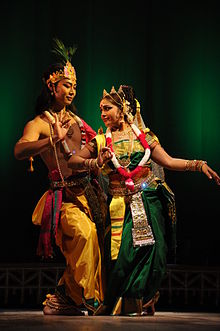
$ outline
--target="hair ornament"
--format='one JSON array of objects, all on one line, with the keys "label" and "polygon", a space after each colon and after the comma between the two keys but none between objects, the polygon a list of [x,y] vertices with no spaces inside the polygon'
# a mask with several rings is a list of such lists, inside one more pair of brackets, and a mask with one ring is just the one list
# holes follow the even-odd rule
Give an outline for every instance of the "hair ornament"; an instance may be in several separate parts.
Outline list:
[{"label": "hair ornament", "polygon": [[104,98],[108,95],[110,94],[104,89],[103,92],[103,98]]},{"label": "hair ornament", "polygon": [[113,93],[118,94],[118,91],[117,93],[114,86],[112,86],[110,93],[110,94]]},{"label": "hair ornament", "polygon": [[123,90],[122,86],[121,84],[118,90],[118,93],[123,95],[124,97],[125,95],[125,94]]},{"label": "hair ornament", "polygon": [[141,109],[139,101],[136,99],[135,98],[136,104],[136,114],[135,118],[137,119],[138,126],[140,130],[143,130],[143,128],[141,116],[140,109]]},{"label": "hair ornament", "polygon": [[[122,107],[123,105],[124,96],[123,97],[119,94],[119,90],[117,91],[116,91],[114,86],[112,86],[110,92],[107,92],[105,88],[103,91],[103,97],[104,99],[107,95],[108,96],[114,100],[115,103],[116,101],[116,103],[121,105]],[[111,94],[116,94],[119,98],[121,102],[120,103],[115,100]],[[124,95],[124,93],[122,94]]]},{"label": "hair ornament", "polygon": [[[125,99],[125,94],[123,90],[123,86],[121,84],[117,92],[114,87],[113,85],[111,89],[109,94],[104,88],[103,93],[103,97],[104,99],[107,95],[108,96],[116,103],[122,107],[123,114],[126,115],[128,123],[133,123],[134,115],[133,117],[131,110],[130,103],[129,101]],[[119,97],[120,101],[121,102],[117,102],[112,95],[112,94],[116,94]]]}]

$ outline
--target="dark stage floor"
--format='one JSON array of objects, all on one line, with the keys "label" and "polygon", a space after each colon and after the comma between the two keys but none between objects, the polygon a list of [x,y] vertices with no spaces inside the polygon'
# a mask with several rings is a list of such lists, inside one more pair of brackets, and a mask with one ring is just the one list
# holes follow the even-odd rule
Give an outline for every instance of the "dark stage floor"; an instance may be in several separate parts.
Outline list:
[{"label": "dark stage floor", "polygon": [[116,330],[125,331],[160,331],[174,331],[172,330],[181,331],[183,330],[192,331],[198,330],[203,331],[220,331],[220,314],[216,313],[180,312],[156,312],[154,316],[142,317],[107,317],[101,316],[97,317],[87,316],[82,317],[64,316],[46,316],[39,310],[0,310],[0,330],[23,331],[36,330],[47,331],[51,330],[56,331],[108,331]]}]

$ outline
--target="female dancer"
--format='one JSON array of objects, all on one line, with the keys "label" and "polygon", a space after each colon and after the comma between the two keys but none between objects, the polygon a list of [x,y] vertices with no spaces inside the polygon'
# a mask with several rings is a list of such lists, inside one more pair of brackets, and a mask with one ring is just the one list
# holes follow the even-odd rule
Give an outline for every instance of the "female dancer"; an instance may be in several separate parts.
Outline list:
[{"label": "female dancer", "polygon": [[161,146],[156,136],[148,129],[144,129],[139,110],[139,104],[135,97],[133,88],[128,86],[121,86],[117,92],[113,87],[110,93],[104,92],[100,103],[101,117],[107,129],[105,135],[101,132],[79,153],[71,156],[68,162],[70,168],[75,169],[80,168],[91,169],[98,168],[109,177],[108,202],[108,214],[105,226],[105,262],[106,286],[103,304],[96,310],[95,315],[105,314],[118,315],[133,315],[154,314],[154,304],[158,299],[160,286],[166,271],[167,244],[171,238],[175,238],[175,206],[174,195],[166,183],[160,171],[155,174],[155,164],[171,170],[182,171],[199,171],[204,173],[208,178],[213,179],[220,185],[220,176],[208,166],[206,161],[198,160],[188,160],[170,157]]}]

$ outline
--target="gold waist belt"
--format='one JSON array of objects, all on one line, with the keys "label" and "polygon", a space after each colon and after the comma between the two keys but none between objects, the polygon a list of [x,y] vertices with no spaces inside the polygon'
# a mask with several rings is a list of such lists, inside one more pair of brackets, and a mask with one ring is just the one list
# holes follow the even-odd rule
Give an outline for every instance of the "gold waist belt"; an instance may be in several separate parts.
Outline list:
[{"label": "gold waist belt", "polygon": [[134,190],[132,191],[127,188],[125,184],[125,182],[116,184],[114,187],[111,183],[108,190],[110,195],[115,196],[123,196],[132,195],[145,189],[149,186],[155,181],[155,177],[153,173],[152,172],[145,178],[143,178],[134,184]]},{"label": "gold waist belt", "polygon": [[86,176],[79,178],[73,178],[65,179],[64,182],[60,181],[52,181],[50,184],[53,189],[65,187],[81,186],[85,187],[89,182],[89,177],[87,174]]},{"label": "gold waist belt", "polygon": [[142,191],[148,187],[154,185],[152,184],[157,184],[154,174],[151,172],[146,178],[142,178],[137,182],[135,183],[133,192],[125,187],[122,186],[124,183],[120,186],[117,186],[117,182],[113,188],[113,183],[109,188],[109,192],[113,197],[121,196],[125,196],[125,203],[129,203],[132,217],[133,226],[132,230],[133,246],[136,247],[140,246],[153,245],[155,241],[151,227],[148,222],[148,219],[142,198]]}]

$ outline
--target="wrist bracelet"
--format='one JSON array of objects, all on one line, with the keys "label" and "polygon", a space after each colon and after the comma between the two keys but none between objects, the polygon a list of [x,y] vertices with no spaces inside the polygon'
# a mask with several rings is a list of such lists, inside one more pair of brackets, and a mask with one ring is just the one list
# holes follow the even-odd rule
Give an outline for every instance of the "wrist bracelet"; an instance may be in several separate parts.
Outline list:
[{"label": "wrist bracelet", "polygon": [[103,168],[99,166],[97,160],[98,159],[94,159],[90,158],[92,159],[85,159],[84,164],[84,166],[86,169],[93,170],[96,168]]},{"label": "wrist bracelet", "polygon": [[205,161],[201,160],[199,164],[198,171],[201,172],[202,172],[202,168],[204,164],[207,164],[207,161]]},{"label": "wrist bracelet", "polygon": [[186,162],[185,171],[197,171],[201,172],[202,170],[202,166],[205,164],[207,164],[207,162],[202,160],[189,160]]},{"label": "wrist bracelet", "polygon": [[99,166],[98,162],[98,158],[95,159],[95,164],[97,168],[102,169],[103,166]]},{"label": "wrist bracelet", "polygon": [[88,170],[89,168],[89,163],[90,159],[85,159],[83,163],[84,167]]},{"label": "wrist bracelet", "polygon": [[96,167],[96,163],[95,159],[90,159],[89,162],[89,166],[90,170],[94,170]]}]

